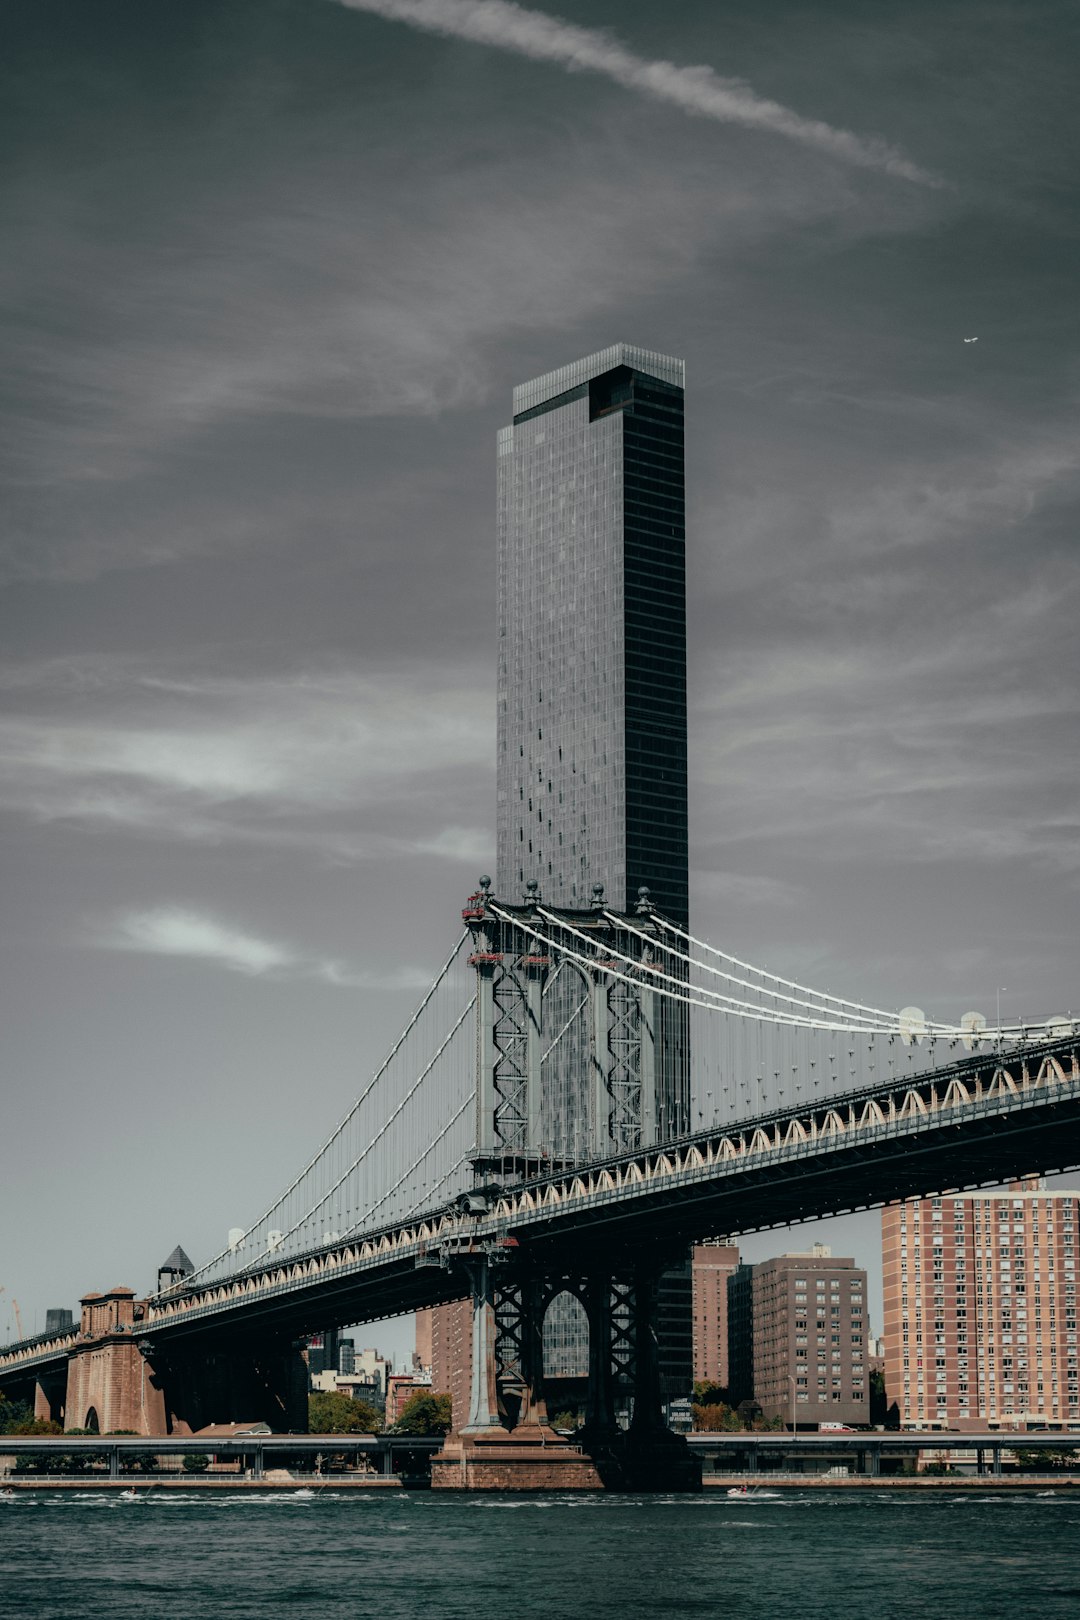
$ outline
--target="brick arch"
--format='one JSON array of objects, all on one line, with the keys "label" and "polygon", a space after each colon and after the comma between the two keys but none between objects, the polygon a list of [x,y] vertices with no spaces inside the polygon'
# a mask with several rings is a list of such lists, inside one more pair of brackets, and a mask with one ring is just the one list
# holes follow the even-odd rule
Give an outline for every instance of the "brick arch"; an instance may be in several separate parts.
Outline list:
[{"label": "brick arch", "polygon": [[95,1434],[100,1433],[100,1423],[97,1411],[94,1405],[88,1406],[82,1427],[88,1431]]}]

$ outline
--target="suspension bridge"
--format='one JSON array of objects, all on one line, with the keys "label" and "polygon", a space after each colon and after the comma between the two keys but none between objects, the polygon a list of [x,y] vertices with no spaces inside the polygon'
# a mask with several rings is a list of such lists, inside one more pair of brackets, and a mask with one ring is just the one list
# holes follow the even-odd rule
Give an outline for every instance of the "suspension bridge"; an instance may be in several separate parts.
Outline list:
[{"label": "suspension bridge", "polygon": [[943,1023],[913,1007],[885,1010],[784,978],[700,939],[655,911],[644,889],[632,913],[609,910],[598,885],[586,910],[547,907],[532,883],[519,905],[501,902],[485,878],[464,907],[462,933],[400,1036],[345,1116],[275,1200],[206,1262],[139,1301],[129,1289],[85,1299],[79,1330],[0,1349],[0,1389],[33,1394],[39,1413],[145,1433],[190,1432],[225,1414],[302,1428],[306,1384],[299,1346],[311,1331],[393,1315],[468,1295],[473,1299],[471,1409],[450,1464],[475,1484],[477,1447],[544,1439],[542,1317],[556,1292],[569,1288],[587,1308],[591,1353],[588,1435],[598,1458],[612,1435],[615,1378],[632,1386],[637,1437],[648,1436],[652,1476],[661,1430],[655,1348],[656,1277],[691,1240],[718,1232],[730,1235],[1080,1163],[1080,1024],[1066,1016],[991,1028],[973,1011]]}]

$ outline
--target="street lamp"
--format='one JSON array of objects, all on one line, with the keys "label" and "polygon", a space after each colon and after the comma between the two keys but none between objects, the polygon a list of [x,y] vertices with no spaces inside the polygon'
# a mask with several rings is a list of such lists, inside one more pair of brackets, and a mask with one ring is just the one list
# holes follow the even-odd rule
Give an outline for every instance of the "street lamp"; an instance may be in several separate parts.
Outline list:
[{"label": "street lamp", "polygon": [[1007,991],[1008,987],[999,987],[996,992],[996,1018],[999,1040],[1001,1036],[1001,1023],[1000,996],[1003,991]]}]

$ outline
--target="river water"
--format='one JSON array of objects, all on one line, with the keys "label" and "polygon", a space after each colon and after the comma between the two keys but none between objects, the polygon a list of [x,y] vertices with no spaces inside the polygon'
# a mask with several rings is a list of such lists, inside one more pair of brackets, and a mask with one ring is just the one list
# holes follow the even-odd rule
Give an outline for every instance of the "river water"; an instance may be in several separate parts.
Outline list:
[{"label": "river water", "polygon": [[991,1620],[1020,1613],[1052,1620],[1080,1615],[1080,1488],[1051,1495],[898,1491],[790,1492],[738,1501],[719,1493],[695,1497],[570,1496],[502,1497],[334,1492],[327,1486],[312,1498],[283,1493],[207,1495],[163,1490],[131,1503],[110,1495],[26,1494],[0,1504],[0,1615],[5,1620],[70,1620],[89,1615],[111,1620],[231,1620],[310,1615],[320,1620],[550,1620],[714,1616],[733,1620],[815,1620],[849,1615],[881,1620]]}]

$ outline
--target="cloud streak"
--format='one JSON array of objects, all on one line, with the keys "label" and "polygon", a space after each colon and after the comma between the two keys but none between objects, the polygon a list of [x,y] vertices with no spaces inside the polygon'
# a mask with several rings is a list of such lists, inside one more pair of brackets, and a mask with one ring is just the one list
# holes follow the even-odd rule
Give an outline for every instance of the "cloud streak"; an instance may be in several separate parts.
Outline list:
[{"label": "cloud streak", "polygon": [[428,974],[408,967],[386,974],[374,975],[331,959],[316,958],[281,942],[268,940],[206,914],[173,905],[123,913],[95,935],[95,944],[109,949],[198,961],[253,978],[316,980],[336,987],[387,990],[423,988],[428,982]]},{"label": "cloud streak", "polygon": [[553,63],[570,71],[586,71],[600,74],[626,89],[675,106],[690,115],[769,132],[819,150],[846,163],[883,172],[921,185],[937,185],[941,182],[903,156],[898,150],[878,138],[861,136],[803,116],[778,103],[759,96],[745,82],[721,77],[710,66],[686,66],[640,57],[606,32],[584,28],[504,0],[337,0],[345,7],[407,24],[427,32],[487,45],[535,60]]},{"label": "cloud streak", "polygon": [[486,830],[468,824],[469,799],[459,804],[455,786],[489,770],[493,730],[487,691],[421,666],[377,681],[352,672],[269,678],[177,674],[105,657],[0,669],[0,693],[11,711],[0,719],[0,809],[42,823],[63,821],[89,827],[124,829],[186,842],[232,842],[314,849],[331,859],[349,861],[404,852],[473,863],[487,846]]}]

